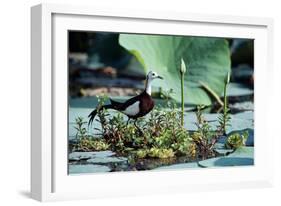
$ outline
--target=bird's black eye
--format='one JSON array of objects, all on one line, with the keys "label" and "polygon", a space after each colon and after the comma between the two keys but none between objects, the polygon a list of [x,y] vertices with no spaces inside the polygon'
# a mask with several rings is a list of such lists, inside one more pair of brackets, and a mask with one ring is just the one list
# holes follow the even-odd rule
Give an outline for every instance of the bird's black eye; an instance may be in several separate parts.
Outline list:
[{"label": "bird's black eye", "polygon": [[155,76],[155,73],[151,74],[154,76]]}]

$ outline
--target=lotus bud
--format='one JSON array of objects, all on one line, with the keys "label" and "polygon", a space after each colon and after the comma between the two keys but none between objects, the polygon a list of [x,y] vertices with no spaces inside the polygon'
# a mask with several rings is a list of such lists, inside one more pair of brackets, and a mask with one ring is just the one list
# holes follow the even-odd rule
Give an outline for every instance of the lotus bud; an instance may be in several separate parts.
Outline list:
[{"label": "lotus bud", "polygon": [[228,84],[230,81],[230,75],[231,77],[230,72],[228,72],[225,78],[225,84]]},{"label": "lotus bud", "polygon": [[184,61],[182,57],[181,62],[181,69],[180,70],[183,75],[186,71],[186,66]]}]

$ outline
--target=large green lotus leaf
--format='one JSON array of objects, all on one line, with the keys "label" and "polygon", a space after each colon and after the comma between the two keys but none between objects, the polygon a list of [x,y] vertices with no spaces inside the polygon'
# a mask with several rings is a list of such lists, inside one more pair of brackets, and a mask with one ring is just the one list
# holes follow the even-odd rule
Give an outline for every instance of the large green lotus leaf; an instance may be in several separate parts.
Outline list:
[{"label": "large green lotus leaf", "polygon": [[146,72],[150,70],[155,71],[164,77],[164,81],[159,80],[154,82],[154,85],[161,87],[164,89],[173,89],[174,93],[172,95],[177,101],[181,101],[180,88],[180,72],[181,58],[183,58],[187,67],[187,71],[185,75],[185,103],[211,105],[211,99],[206,89],[202,88],[201,81],[218,95],[222,94],[225,78],[230,69],[230,55],[228,43],[225,39],[219,38],[195,37],[168,36],[152,35],[121,34],[119,38],[119,43],[133,54],[134,54],[139,61],[143,66]]}]

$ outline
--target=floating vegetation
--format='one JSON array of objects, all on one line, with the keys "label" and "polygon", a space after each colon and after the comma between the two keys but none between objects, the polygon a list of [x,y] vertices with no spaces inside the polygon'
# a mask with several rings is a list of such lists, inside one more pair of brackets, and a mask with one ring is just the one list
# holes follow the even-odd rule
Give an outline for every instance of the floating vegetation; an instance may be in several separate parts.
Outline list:
[{"label": "floating vegetation", "polygon": [[[138,158],[158,158],[162,159],[167,158],[184,156],[195,159],[204,159],[216,156],[215,145],[224,133],[224,126],[228,119],[224,121],[218,118],[219,125],[215,131],[212,130],[210,125],[203,117],[201,109],[203,107],[198,106],[196,115],[197,119],[197,126],[198,130],[194,132],[188,132],[181,124],[182,115],[181,111],[176,109],[174,103],[167,97],[167,109],[164,110],[157,107],[150,113],[148,118],[138,118],[137,123],[142,129],[141,133],[134,124],[126,124],[126,120],[122,114],[110,115],[106,109],[98,110],[96,121],[102,126],[98,128],[93,129],[98,132],[96,136],[90,135],[86,127],[86,122],[80,117],[76,119],[76,124],[75,128],[77,132],[76,136],[78,140],[76,145],[72,148],[77,151],[99,151],[110,150],[120,155]],[[239,142],[233,137],[229,138],[228,148],[236,148]],[[100,104],[104,103],[107,97],[99,97]]]},{"label": "floating vegetation", "polygon": [[227,139],[225,145],[226,148],[231,149],[236,149],[242,147],[246,145],[246,142],[249,136],[249,133],[246,131],[242,133],[243,134],[237,133],[231,134]]}]

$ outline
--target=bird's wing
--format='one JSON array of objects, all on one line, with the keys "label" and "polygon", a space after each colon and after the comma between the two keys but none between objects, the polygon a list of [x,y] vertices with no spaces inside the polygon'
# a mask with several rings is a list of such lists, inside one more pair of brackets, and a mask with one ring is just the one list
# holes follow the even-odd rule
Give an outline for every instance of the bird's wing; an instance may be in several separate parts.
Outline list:
[{"label": "bird's wing", "polygon": [[123,113],[129,116],[134,116],[138,114],[139,114],[140,110],[140,101],[135,101],[135,102],[127,107],[126,108],[125,110],[121,111]]}]

